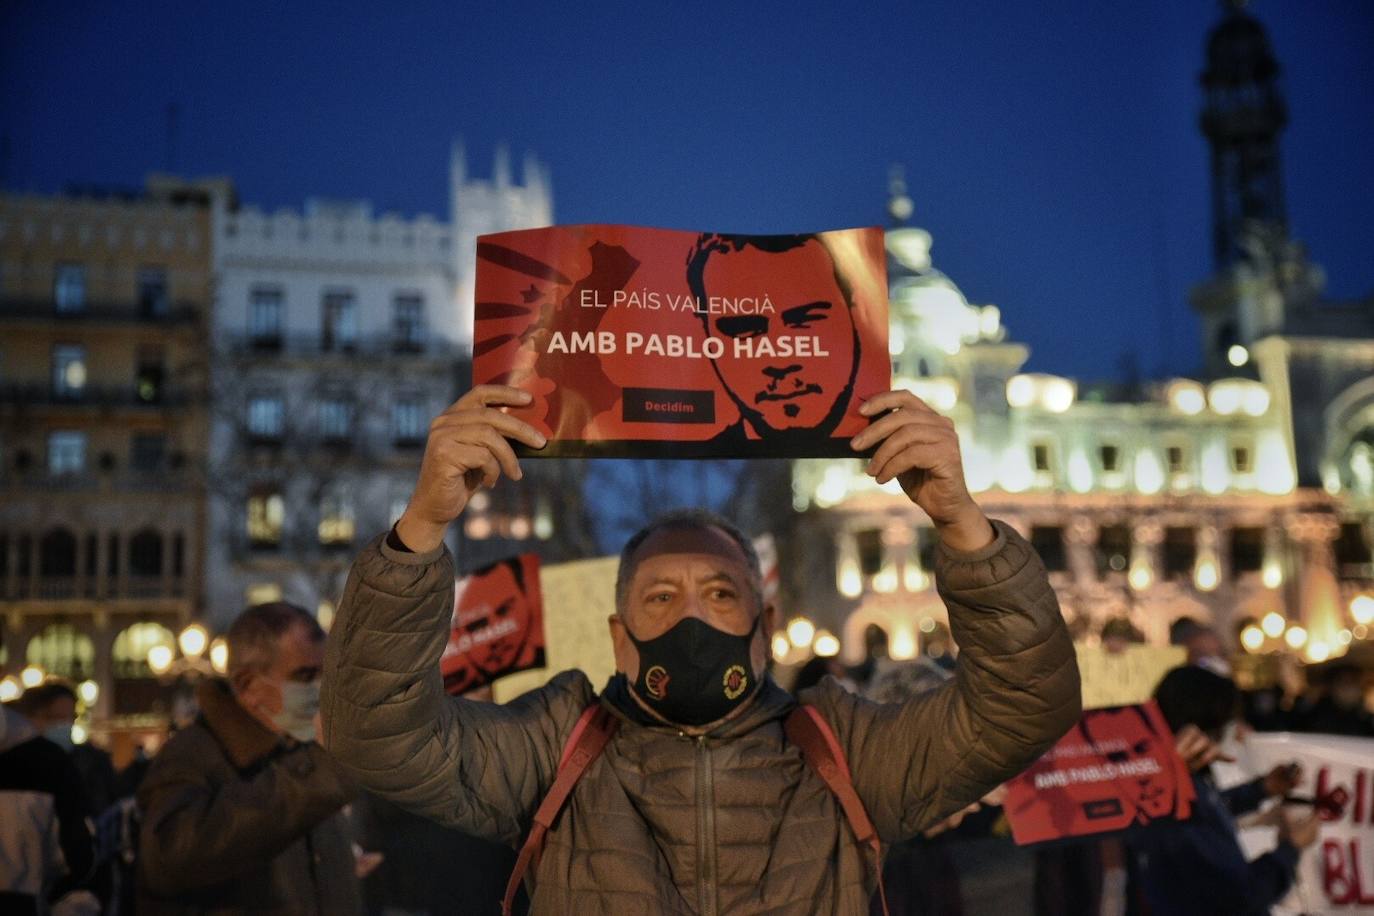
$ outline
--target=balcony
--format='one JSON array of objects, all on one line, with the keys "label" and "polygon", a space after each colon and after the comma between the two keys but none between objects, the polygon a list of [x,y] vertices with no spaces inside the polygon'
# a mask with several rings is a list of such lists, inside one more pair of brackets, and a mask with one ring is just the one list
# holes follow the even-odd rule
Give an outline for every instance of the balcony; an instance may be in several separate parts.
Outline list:
[{"label": "balcony", "polygon": [[0,470],[0,492],[9,491],[15,499],[20,494],[50,493],[164,494],[195,493],[199,485],[197,475],[187,468],[152,471],[105,472],[93,470],[77,473],[51,474],[42,470],[31,469],[24,471]]},{"label": "balcony", "polygon": [[58,391],[49,385],[19,383],[0,386],[0,405],[34,408],[61,409],[81,409],[86,408],[154,410],[184,408],[192,402],[190,392],[185,389],[164,384],[158,387],[153,398],[145,397],[137,385],[85,385],[79,389]]},{"label": "balcony", "polygon": [[149,308],[137,302],[88,302],[80,309],[59,311],[52,299],[0,299],[0,321],[35,321],[68,323],[193,325],[198,322],[204,308],[188,301],[169,302],[164,308]]},{"label": "balcony", "polygon": [[362,358],[374,360],[457,359],[465,354],[454,342],[429,336],[422,341],[388,333],[363,336],[347,340],[334,339],[327,341],[319,334],[299,334],[227,333],[217,332],[214,337],[221,352],[238,356],[268,359],[279,358],[334,359],[346,360]]},{"label": "balcony", "polygon": [[186,594],[186,579],[181,576],[142,575],[128,574],[121,577],[95,576],[25,576],[11,573],[7,581],[0,576],[0,600],[70,602],[80,600],[162,600],[183,598]]}]

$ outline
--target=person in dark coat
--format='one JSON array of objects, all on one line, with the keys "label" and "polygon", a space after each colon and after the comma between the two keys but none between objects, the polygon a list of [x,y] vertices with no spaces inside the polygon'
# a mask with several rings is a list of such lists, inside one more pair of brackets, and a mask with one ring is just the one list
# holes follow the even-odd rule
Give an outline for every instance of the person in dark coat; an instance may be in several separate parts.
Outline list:
[{"label": "person in dark coat", "polygon": [[48,912],[48,905],[79,886],[89,875],[93,862],[93,843],[86,816],[87,805],[79,775],[67,755],[54,743],[43,738],[21,713],[7,705],[0,708],[0,914],[35,914]]},{"label": "person in dark coat", "polygon": [[312,616],[293,605],[277,603],[249,608],[228,631],[228,681],[205,680],[196,691],[202,714],[192,725],[177,732],[155,758],[136,796],[143,813],[138,871],[140,916],[164,914],[223,914],[243,912],[348,916],[362,912],[353,845],[342,809],[356,793],[352,782],[314,739],[325,636]]},{"label": "person in dark coat", "polygon": [[[1300,853],[1317,840],[1319,823],[1315,813],[1298,816],[1284,810],[1279,820],[1278,841],[1273,850],[1247,862],[1238,840],[1234,814],[1257,800],[1258,782],[1244,792],[1222,793],[1213,780],[1210,764],[1220,756],[1217,748],[1226,725],[1238,714],[1240,696],[1234,682],[1197,665],[1186,665],[1168,672],[1156,689],[1155,698],[1166,721],[1178,737],[1180,750],[1192,769],[1197,796],[1188,821],[1155,824],[1129,837],[1128,846],[1149,912],[1177,916],[1208,916],[1219,913],[1254,916],[1267,913],[1291,889]],[[1204,745],[1199,751],[1184,750],[1191,742]]]}]

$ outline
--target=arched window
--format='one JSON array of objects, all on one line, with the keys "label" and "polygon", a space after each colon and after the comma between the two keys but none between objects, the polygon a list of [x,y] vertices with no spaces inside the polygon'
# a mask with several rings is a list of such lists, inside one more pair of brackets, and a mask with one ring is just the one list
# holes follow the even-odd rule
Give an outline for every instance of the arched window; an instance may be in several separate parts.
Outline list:
[{"label": "arched window", "polygon": [[76,551],[77,541],[75,535],[67,528],[55,528],[45,533],[40,540],[40,575],[44,577],[73,577],[76,573]]},{"label": "arched window", "polygon": [[55,623],[47,626],[29,641],[26,652],[26,663],[38,666],[48,673],[73,681],[83,681],[94,674],[94,645],[92,639],[70,623]]},{"label": "arched window", "polygon": [[147,621],[134,624],[117,634],[112,648],[113,676],[118,679],[150,678],[154,676],[148,662],[148,653],[154,646],[164,646],[174,651],[176,643],[174,635],[171,630],[157,623]]},{"label": "arched window", "polygon": [[163,545],[162,537],[155,529],[147,528],[135,533],[129,540],[129,574],[133,576],[156,577],[162,574]]}]

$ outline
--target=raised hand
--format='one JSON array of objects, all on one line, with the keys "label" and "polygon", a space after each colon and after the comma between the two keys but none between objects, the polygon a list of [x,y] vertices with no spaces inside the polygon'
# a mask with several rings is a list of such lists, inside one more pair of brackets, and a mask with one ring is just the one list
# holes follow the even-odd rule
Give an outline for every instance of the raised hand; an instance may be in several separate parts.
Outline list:
[{"label": "raised hand", "polygon": [[880,484],[896,479],[908,497],[929,515],[944,543],[957,550],[975,550],[991,543],[996,533],[967,490],[958,439],[953,422],[936,412],[911,392],[899,389],[880,394],[866,401],[860,408],[860,413],[873,419],[869,427],[851,440],[851,447],[858,451],[878,446],[866,470]]},{"label": "raised hand", "polygon": [[504,412],[502,406],[524,406],[531,400],[528,392],[504,385],[483,385],[472,389],[432,421],[417,485],[395,531],[405,545],[416,552],[426,552],[441,544],[448,525],[462,512],[471,497],[480,487],[493,487],[503,473],[516,481],[524,476],[508,439],[514,439],[533,448],[543,448],[547,439],[527,423]]}]

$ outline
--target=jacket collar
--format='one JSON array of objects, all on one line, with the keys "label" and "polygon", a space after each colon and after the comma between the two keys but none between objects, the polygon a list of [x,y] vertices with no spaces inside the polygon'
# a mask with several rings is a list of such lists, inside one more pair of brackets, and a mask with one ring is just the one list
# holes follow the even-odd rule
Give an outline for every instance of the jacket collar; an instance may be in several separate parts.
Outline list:
[{"label": "jacket collar", "polygon": [[205,679],[198,685],[196,694],[204,723],[224,749],[232,764],[238,769],[246,769],[269,755],[282,744],[282,738],[262,725],[243,708],[233,694],[227,682],[220,679]]},{"label": "jacket collar", "polygon": [[[797,703],[791,694],[779,687],[767,672],[754,698],[739,715],[722,723],[705,733],[706,737],[728,739],[742,736],[768,722],[784,717]],[[627,724],[673,733],[677,728],[652,716],[639,705],[631,694],[627,678],[622,672],[611,677],[601,696],[601,701],[610,711]]]}]

